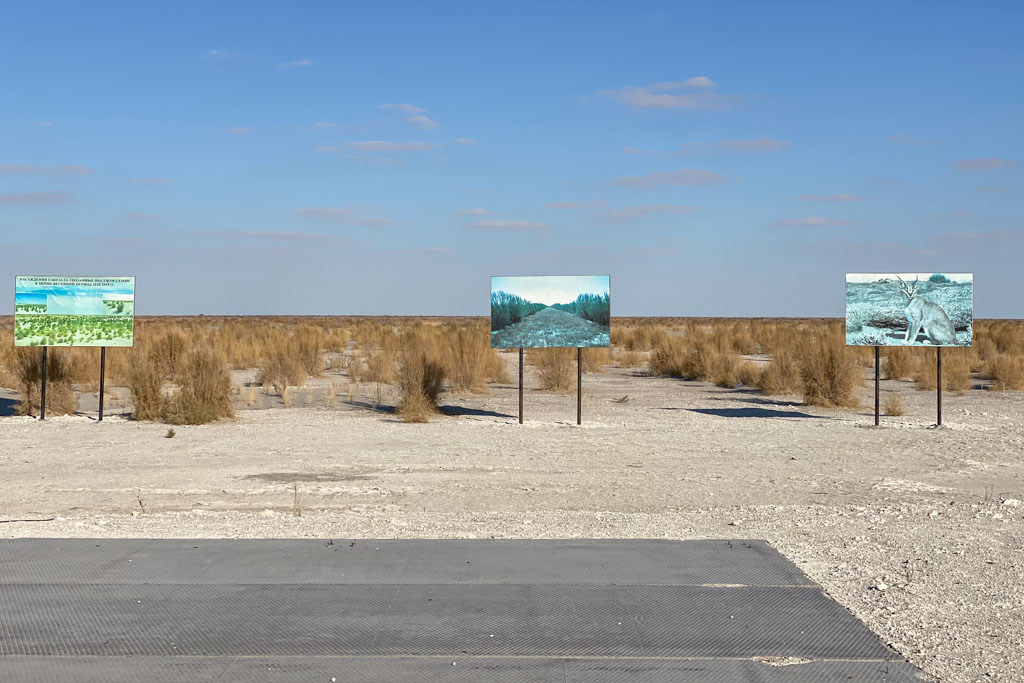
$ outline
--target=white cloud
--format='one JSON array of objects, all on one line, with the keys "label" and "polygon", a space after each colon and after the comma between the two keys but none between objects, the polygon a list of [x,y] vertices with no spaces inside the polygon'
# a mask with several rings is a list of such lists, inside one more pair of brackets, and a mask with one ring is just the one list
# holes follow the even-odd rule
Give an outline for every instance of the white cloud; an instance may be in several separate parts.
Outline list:
[{"label": "white cloud", "polygon": [[724,149],[737,151],[766,152],[778,151],[789,147],[789,142],[770,138],[760,138],[756,139],[748,139],[722,140],[716,145]]},{"label": "white cloud", "polygon": [[208,50],[200,56],[204,59],[224,59],[228,58],[232,55],[226,51],[218,50]]},{"label": "white cloud", "polygon": [[1006,159],[990,157],[991,158],[982,158],[958,161],[954,164],[954,168],[958,170],[975,171],[983,171],[1001,169],[1012,167],[1016,165],[1015,162]]},{"label": "white cloud", "polygon": [[22,164],[0,164],[0,174],[28,174],[39,173],[61,175],[90,175],[95,173],[95,170],[89,167],[81,165],[53,165],[37,166]]},{"label": "white cloud", "polygon": [[905,133],[898,133],[887,136],[889,140],[896,143],[908,145],[928,146],[936,144],[936,141],[931,139],[917,138]]},{"label": "white cloud", "polygon": [[314,128],[328,129],[340,127],[340,124],[332,122],[314,122],[311,127]]},{"label": "white cloud", "polygon": [[812,194],[802,195],[801,199],[805,201],[828,202],[834,203],[841,202],[864,201],[868,198],[861,195],[853,194],[839,193],[830,195]]},{"label": "white cloud", "polygon": [[241,135],[242,134],[247,134],[251,132],[250,128],[242,126],[235,126],[222,130],[222,132],[229,134]]},{"label": "white cloud", "polygon": [[313,220],[324,221],[343,224],[351,224],[366,227],[385,227],[393,224],[392,219],[376,217],[361,217],[356,209],[350,206],[342,207],[306,207],[294,209],[293,213],[299,216]]},{"label": "white cloud", "polygon": [[421,141],[401,142],[394,142],[378,140],[370,140],[350,143],[350,147],[362,151],[426,151],[436,148],[435,144]]},{"label": "white cloud", "polygon": [[609,210],[600,216],[601,220],[614,223],[630,223],[636,220],[646,218],[654,214],[678,214],[691,213],[697,211],[698,207],[691,205],[663,204],[650,204],[633,206],[618,210]]},{"label": "white cloud", "polygon": [[714,87],[715,83],[709,78],[701,76],[679,81],[660,82],[644,86],[627,86],[615,89],[602,90],[598,93],[615,99],[631,107],[643,109],[705,109],[710,110],[725,109],[738,105],[743,99],[737,96],[723,95],[711,92],[699,92],[672,94],[664,91],[675,91],[691,88],[706,90]]},{"label": "white cloud", "polygon": [[485,215],[491,213],[487,209],[481,208],[465,208],[461,209],[457,209],[455,212],[456,215],[465,216],[470,216]]},{"label": "white cloud", "polygon": [[472,138],[461,137],[455,139],[455,143],[462,145],[477,145],[478,141]]},{"label": "white cloud", "polygon": [[853,222],[841,219],[835,219],[813,216],[796,219],[790,219],[777,221],[771,224],[774,227],[840,227],[853,225]]},{"label": "white cloud", "polygon": [[418,115],[411,116],[406,119],[407,122],[419,128],[427,130],[432,130],[438,128],[438,123],[425,115],[420,114]]},{"label": "white cloud", "polygon": [[343,236],[308,232],[280,230],[259,230],[245,231],[212,230],[208,231],[195,231],[193,234],[224,239],[255,240],[275,242],[298,243],[352,243],[351,239]]},{"label": "white cloud", "polygon": [[479,221],[470,225],[470,229],[481,231],[504,231],[513,232],[534,231],[546,228],[548,224],[541,222],[530,222],[522,220],[489,220],[487,221]]},{"label": "white cloud", "polygon": [[603,200],[595,200],[591,201],[580,202],[566,201],[547,202],[543,205],[546,207],[556,209],[586,209],[599,208],[605,206],[606,202]]},{"label": "white cloud", "polygon": [[641,188],[653,187],[658,185],[679,186],[701,186],[717,184],[727,180],[726,176],[712,171],[689,168],[673,171],[666,171],[658,172],[645,176],[628,176],[613,180],[610,184],[622,187]]},{"label": "white cloud", "polygon": [[404,103],[400,104],[386,104],[378,105],[378,108],[383,109],[396,109],[411,114],[425,114],[428,110],[424,108],[415,106],[408,103]]},{"label": "white cloud", "polygon": [[71,200],[66,194],[59,192],[21,192],[23,193],[0,194],[0,204],[19,205],[50,205],[67,203]]},{"label": "white cloud", "polygon": [[317,146],[315,149],[316,152],[321,153],[340,153],[346,150],[341,146]]},{"label": "white cloud", "polygon": [[38,121],[34,125],[42,127],[50,127],[56,125],[54,121],[48,120]]},{"label": "white cloud", "polygon": [[279,63],[277,67],[283,69],[302,68],[312,66],[313,61],[309,59],[299,59],[301,60],[288,61],[290,62]]}]

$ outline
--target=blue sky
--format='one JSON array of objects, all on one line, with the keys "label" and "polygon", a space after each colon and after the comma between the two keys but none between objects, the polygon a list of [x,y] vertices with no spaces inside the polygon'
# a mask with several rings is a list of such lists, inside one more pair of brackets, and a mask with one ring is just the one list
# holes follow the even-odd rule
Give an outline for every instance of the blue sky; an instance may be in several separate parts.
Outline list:
[{"label": "blue sky", "polygon": [[1024,62],[1018,34],[1024,15],[1019,3],[687,3],[677,2],[441,3],[270,2],[36,3],[5,4],[0,57],[0,273],[14,274],[135,275],[139,314],[488,314],[489,275],[610,273],[615,282],[614,315],[843,316],[845,272],[974,272],[978,317],[1022,317],[1018,271],[1024,244],[1021,122],[1024,118]]}]

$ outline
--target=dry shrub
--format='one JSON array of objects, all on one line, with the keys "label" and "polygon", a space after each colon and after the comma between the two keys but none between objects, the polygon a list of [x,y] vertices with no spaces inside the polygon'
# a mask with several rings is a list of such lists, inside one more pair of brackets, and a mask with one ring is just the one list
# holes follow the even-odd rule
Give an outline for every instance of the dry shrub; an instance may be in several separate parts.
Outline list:
[{"label": "dry shrub", "polygon": [[755,363],[745,361],[740,364],[738,371],[738,380],[745,386],[755,387],[759,385],[761,376],[763,371],[761,367]]},{"label": "dry shrub", "polygon": [[[971,356],[960,349],[944,349],[942,361],[942,382],[944,391],[956,391],[961,392],[972,388],[972,378],[970,370],[971,362]],[[918,390],[937,390],[937,367],[935,354],[927,351],[923,357],[919,358],[915,375],[915,385]]]},{"label": "dry shrub", "polygon": [[768,395],[775,395],[784,394],[791,395],[800,394],[803,390],[803,381],[796,351],[790,348],[778,348],[772,355],[772,359],[759,375],[756,385],[762,392]]},{"label": "dry shrub", "polygon": [[[987,365],[985,373],[992,381],[992,389],[997,390],[1019,390],[1024,389],[1024,357],[1011,355],[999,352]],[[945,380],[945,366],[943,370]]]},{"label": "dry shrub", "polygon": [[582,369],[584,373],[603,373],[605,370],[605,366],[613,364],[610,349],[603,347],[589,347],[582,349]]},{"label": "dry shrub", "polygon": [[158,336],[154,335],[152,339],[147,341],[146,348],[150,361],[155,364],[162,376],[166,379],[173,379],[177,373],[189,347],[187,340],[179,331],[171,330]]},{"label": "dry shrub", "polygon": [[507,364],[500,354],[497,349],[489,348],[489,353],[486,358],[484,371],[488,382],[492,383],[507,384],[512,382],[512,378],[509,372]]},{"label": "dry shrub", "polygon": [[730,387],[739,383],[743,362],[739,354],[732,350],[731,342],[728,336],[716,334],[691,324],[687,329],[686,338],[664,336],[653,350],[649,362],[650,369],[654,374],[682,377],[686,379],[708,381],[720,386]]},{"label": "dry shrub", "polygon": [[167,404],[166,420],[173,424],[205,424],[223,418],[233,416],[231,378],[223,359],[214,351],[206,349],[196,349],[184,359],[178,374],[178,391]]},{"label": "dry shrub", "polygon": [[682,338],[667,337],[660,340],[652,350],[648,363],[649,369],[653,374],[660,375],[683,377],[688,373],[690,366],[690,348]]},{"label": "dry shrub", "polygon": [[317,377],[322,376],[325,364],[324,358],[321,350],[324,345],[324,335],[321,329],[306,325],[295,330],[293,352],[297,362],[306,376]]},{"label": "dry shrub", "polygon": [[647,356],[643,352],[637,351],[626,351],[615,349],[614,354],[615,362],[621,367],[637,367],[645,365],[647,361]]},{"label": "dry shrub", "polygon": [[[46,401],[46,414],[51,415],[60,415],[73,414],[77,409],[77,398],[72,387],[72,368],[68,358],[53,348],[49,348],[47,354],[46,370],[47,374]],[[31,415],[37,413],[41,404],[42,354],[40,350],[35,348],[18,348],[14,356],[14,373],[24,398],[16,411],[22,415]]]},{"label": "dry shrub", "polygon": [[882,407],[884,414],[888,416],[900,416],[905,414],[905,409],[902,397],[898,394],[890,394],[885,400]]},{"label": "dry shrub", "polygon": [[282,395],[288,386],[296,386],[304,384],[307,374],[300,360],[294,352],[294,347],[285,346],[281,348],[270,349],[260,361],[259,370],[257,381],[265,387],[269,385],[278,395]]},{"label": "dry shrub", "polygon": [[880,352],[884,362],[884,370],[886,379],[892,379],[899,380],[913,377],[916,364],[913,349],[905,347],[887,347]]},{"label": "dry shrub", "polygon": [[[461,327],[449,326],[443,333],[444,338],[442,342],[444,346],[446,370],[453,389],[464,391],[485,392],[487,383],[497,370],[494,363],[497,353],[491,348],[487,330],[482,326]],[[498,362],[503,366],[499,357]]]},{"label": "dry shrub", "polygon": [[567,392],[575,389],[575,349],[569,348],[543,348],[529,350],[528,357],[529,362],[536,367],[542,388],[551,391]]},{"label": "dry shrub", "polygon": [[800,359],[801,375],[804,387],[803,395],[805,404],[832,407],[857,407],[860,402],[856,390],[864,384],[864,377],[859,355],[853,352],[834,334],[824,334],[808,344]]},{"label": "dry shrub", "polygon": [[136,350],[130,357],[130,365],[127,371],[127,381],[131,394],[133,409],[132,417],[136,420],[145,420],[158,421],[163,419],[166,408],[166,400],[163,393],[163,375],[160,363],[151,359],[148,354]]},{"label": "dry shrub", "polygon": [[430,416],[437,413],[437,400],[444,386],[445,376],[445,364],[437,345],[436,341],[421,331],[411,330],[401,336],[400,365],[398,382],[403,396],[397,410],[405,422],[427,422]]}]

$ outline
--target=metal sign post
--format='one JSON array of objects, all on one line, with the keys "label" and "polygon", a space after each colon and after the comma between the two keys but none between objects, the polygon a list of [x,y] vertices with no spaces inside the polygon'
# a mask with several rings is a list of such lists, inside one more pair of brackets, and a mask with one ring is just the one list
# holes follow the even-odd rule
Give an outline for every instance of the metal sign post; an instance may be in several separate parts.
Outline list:
[{"label": "metal sign post", "polygon": [[524,371],[523,366],[524,350],[521,346],[519,349],[519,388],[518,386],[519,394],[518,396],[519,400],[519,424],[523,424],[524,415],[523,402],[523,383]]},{"label": "metal sign post", "polygon": [[100,364],[99,397],[98,421],[102,421],[104,412],[104,398],[105,376],[105,355],[106,347],[101,347]]},{"label": "metal sign post", "polygon": [[581,406],[582,400],[582,347],[577,347],[577,367],[578,371],[577,384],[577,425],[581,425],[581,420],[582,410]]},{"label": "metal sign post", "polygon": [[937,353],[936,357],[937,363],[937,426],[942,426],[942,364],[941,353],[942,347],[938,346],[936,349]]},{"label": "metal sign post", "polygon": [[874,422],[875,426],[879,426],[880,422],[879,397],[880,352],[880,347],[876,344],[875,349],[875,365],[874,388],[874,406],[875,410],[874,417]]},{"label": "metal sign post", "polygon": [[45,420],[45,405],[46,395],[47,373],[47,347],[43,345],[42,352],[41,388],[40,420]]}]

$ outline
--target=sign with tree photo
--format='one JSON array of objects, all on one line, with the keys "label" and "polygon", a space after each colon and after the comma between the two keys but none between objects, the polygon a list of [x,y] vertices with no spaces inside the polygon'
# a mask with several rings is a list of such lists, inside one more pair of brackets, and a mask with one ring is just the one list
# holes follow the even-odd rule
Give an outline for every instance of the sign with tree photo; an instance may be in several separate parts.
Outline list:
[{"label": "sign with tree photo", "polygon": [[63,346],[130,347],[134,345],[134,277],[109,277],[17,276],[15,292],[15,346]]}]

